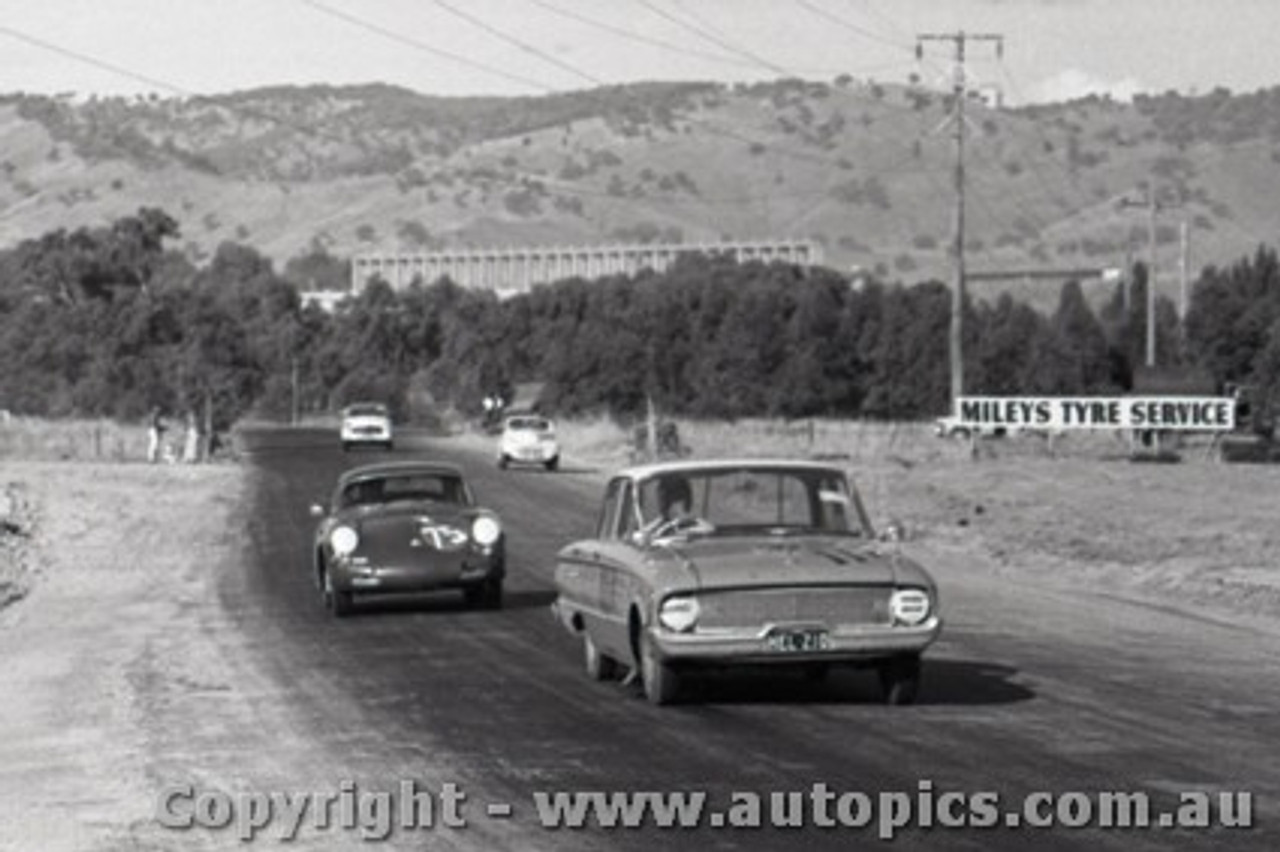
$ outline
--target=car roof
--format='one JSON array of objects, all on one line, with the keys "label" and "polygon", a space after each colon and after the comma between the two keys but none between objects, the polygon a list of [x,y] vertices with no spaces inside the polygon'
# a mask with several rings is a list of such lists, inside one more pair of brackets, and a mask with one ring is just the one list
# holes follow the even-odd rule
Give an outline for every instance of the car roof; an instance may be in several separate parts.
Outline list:
[{"label": "car roof", "polygon": [[619,471],[616,476],[638,480],[669,473],[692,474],[703,472],[720,472],[744,468],[759,469],[802,470],[834,473],[844,476],[843,468],[829,463],[807,460],[765,457],[761,458],[742,457],[738,458],[683,460],[651,463],[633,466]]},{"label": "car roof", "polygon": [[456,465],[442,462],[401,460],[370,463],[346,470],[339,477],[339,484],[345,484],[357,479],[413,474],[439,474],[463,476],[461,468]]}]

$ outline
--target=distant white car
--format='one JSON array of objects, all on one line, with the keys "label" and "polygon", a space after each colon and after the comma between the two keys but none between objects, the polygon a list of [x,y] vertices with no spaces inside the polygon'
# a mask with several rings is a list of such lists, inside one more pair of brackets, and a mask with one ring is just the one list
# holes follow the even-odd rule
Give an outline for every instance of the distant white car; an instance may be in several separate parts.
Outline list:
[{"label": "distant white car", "polygon": [[1008,434],[1020,432],[1022,427],[1012,427],[979,425],[967,423],[960,418],[953,415],[936,418],[934,429],[936,436],[944,438],[956,437],[966,439],[972,436],[985,437],[1003,437]]},{"label": "distant white car", "polygon": [[555,470],[559,464],[560,450],[554,425],[548,418],[536,415],[512,415],[504,420],[500,441],[498,466],[503,469],[514,463],[535,464],[543,466],[548,470]]},{"label": "distant white car", "polygon": [[340,437],[344,451],[360,445],[376,445],[391,451],[394,445],[392,426],[390,414],[386,406],[375,402],[362,402],[351,404],[342,410]]}]

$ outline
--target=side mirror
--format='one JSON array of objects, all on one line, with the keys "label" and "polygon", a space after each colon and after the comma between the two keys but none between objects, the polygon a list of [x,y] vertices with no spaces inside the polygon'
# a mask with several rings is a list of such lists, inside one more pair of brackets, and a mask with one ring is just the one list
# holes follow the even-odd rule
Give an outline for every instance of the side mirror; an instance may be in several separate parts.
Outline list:
[{"label": "side mirror", "polygon": [[890,520],[881,533],[880,537],[883,541],[895,543],[901,543],[907,539],[907,533],[906,528],[901,520],[895,518]]},{"label": "side mirror", "polygon": [[325,517],[327,514],[323,506],[317,503],[310,506],[309,513],[311,517],[319,519]]}]

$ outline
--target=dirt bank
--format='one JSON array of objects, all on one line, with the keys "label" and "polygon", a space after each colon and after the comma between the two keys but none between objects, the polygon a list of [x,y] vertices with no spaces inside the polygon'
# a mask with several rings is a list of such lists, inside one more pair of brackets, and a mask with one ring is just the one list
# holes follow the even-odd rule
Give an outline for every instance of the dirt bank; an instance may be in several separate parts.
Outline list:
[{"label": "dirt bank", "polygon": [[252,666],[253,655],[220,608],[215,588],[219,575],[236,567],[245,526],[242,471],[234,466],[193,467],[6,461],[2,485],[21,498],[20,518],[33,535],[4,553],[21,555],[22,566],[6,558],[6,577],[20,584],[26,596],[0,612],[0,771],[0,851],[205,848],[210,844],[238,845],[227,833],[178,834],[159,828],[153,819],[157,794],[168,784],[185,781],[230,790],[244,777],[307,778],[321,762],[277,698],[275,685]]}]

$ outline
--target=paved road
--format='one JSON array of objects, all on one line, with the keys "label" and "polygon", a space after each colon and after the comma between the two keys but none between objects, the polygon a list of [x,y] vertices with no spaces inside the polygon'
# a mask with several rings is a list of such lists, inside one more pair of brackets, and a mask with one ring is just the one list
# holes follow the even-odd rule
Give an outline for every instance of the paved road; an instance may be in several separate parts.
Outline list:
[{"label": "paved road", "polygon": [[[1032,588],[1010,590],[987,571],[941,552],[930,557],[943,588],[949,621],[944,639],[927,659],[921,702],[907,709],[882,706],[872,676],[848,672],[818,686],[784,675],[704,679],[692,701],[672,708],[652,708],[621,684],[591,684],[581,671],[579,646],[548,615],[553,557],[558,546],[590,530],[600,490],[599,471],[498,471],[490,459],[442,438],[400,442],[396,457],[430,456],[463,463],[480,498],[503,515],[509,534],[508,606],[501,612],[468,612],[451,595],[365,605],[355,617],[338,622],[322,610],[308,574],[309,503],[323,498],[339,470],[382,454],[342,454],[327,433],[294,431],[250,434],[247,453],[257,475],[255,519],[243,574],[226,577],[220,596],[271,675],[284,683],[305,733],[332,753],[333,785],[352,777],[366,789],[394,789],[401,779],[416,779],[425,790],[450,781],[467,793],[468,828],[397,833],[399,848],[580,849],[1041,849],[1045,850],[1276,849],[1280,766],[1280,635],[1095,594]],[[1251,790],[1258,829],[1212,832],[995,829],[907,829],[891,844],[876,841],[873,829],[728,829],[556,832],[539,828],[531,799],[534,790],[707,791],[725,805],[734,791],[811,792],[817,783],[835,791],[903,791],[915,796],[994,791],[1009,803],[1030,792],[1144,791],[1162,806],[1181,790]],[[511,817],[486,816],[487,803],[509,803]]]}]

